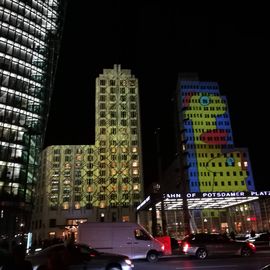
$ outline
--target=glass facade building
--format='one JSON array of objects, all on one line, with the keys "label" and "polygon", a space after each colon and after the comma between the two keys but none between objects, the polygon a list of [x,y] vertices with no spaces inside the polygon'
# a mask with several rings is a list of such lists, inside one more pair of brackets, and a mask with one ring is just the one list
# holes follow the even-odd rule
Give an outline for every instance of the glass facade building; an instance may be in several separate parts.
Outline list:
[{"label": "glass facade building", "polygon": [[37,180],[37,170],[39,163],[39,155],[42,147],[47,121],[49,105],[56,67],[61,29],[63,20],[64,4],[59,0],[0,0],[0,129],[0,228],[1,234],[11,236],[16,232],[28,228],[33,202],[33,197]]}]

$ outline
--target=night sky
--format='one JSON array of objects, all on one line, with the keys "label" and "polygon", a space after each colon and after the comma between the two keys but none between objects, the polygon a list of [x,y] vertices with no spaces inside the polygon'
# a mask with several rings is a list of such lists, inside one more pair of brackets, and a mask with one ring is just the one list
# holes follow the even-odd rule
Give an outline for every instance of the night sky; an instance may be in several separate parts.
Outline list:
[{"label": "night sky", "polygon": [[156,180],[157,168],[155,137],[154,133],[157,127],[161,128],[161,146],[163,157],[163,168],[169,164],[175,153],[173,126],[173,114],[171,98],[176,88],[178,73],[183,72],[196,72],[202,81],[218,81],[221,93],[227,96],[232,125],[235,146],[249,149],[255,183],[258,190],[269,190],[267,152],[269,152],[268,131],[269,119],[267,91],[269,87],[268,79],[269,69],[269,30],[266,26],[267,17],[259,16],[222,16],[216,12],[209,14],[203,12],[199,15],[179,4],[173,4],[169,1],[111,1],[98,1],[72,0],[68,5],[57,73],[45,143],[45,147],[49,145],[76,144],[94,144],[95,108],[95,78],[103,72],[103,68],[113,68],[113,64],[121,64],[122,68],[130,69],[139,81],[144,171],[145,186]]}]

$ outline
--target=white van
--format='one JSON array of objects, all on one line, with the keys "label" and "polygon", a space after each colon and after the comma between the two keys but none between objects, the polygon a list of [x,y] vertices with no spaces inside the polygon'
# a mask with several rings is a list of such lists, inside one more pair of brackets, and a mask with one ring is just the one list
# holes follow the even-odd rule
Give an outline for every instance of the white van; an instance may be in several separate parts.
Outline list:
[{"label": "white van", "polygon": [[163,255],[164,249],[164,245],[160,242],[152,237],[141,225],[134,223],[124,222],[120,223],[116,222],[87,222],[79,225],[78,228],[78,235],[77,242],[81,243],[85,243],[99,251],[105,252],[116,253],[126,255],[133,259],[137,259],[146,258],[149,262],[153,262],[157,261],[159,256]]}]

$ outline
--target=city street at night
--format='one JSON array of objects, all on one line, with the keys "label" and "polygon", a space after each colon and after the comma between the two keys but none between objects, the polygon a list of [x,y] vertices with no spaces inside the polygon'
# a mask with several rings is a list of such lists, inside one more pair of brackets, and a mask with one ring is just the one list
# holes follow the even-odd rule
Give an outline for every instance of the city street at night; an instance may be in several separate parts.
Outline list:
[{"label": "city street at night", "polygon": [[236,270],[270,270],[270,188],[268,172],[269,148],[266,116],[270,114],[267,95],[269,52],[270,43],[267,14],[260,12],[267,9],[253,3],[250,14],[242,6],[239,13],[236,8],[208,8],[204,2],[203,8],[178,1],[14,0],[0,0],[0,270],[12,269],[157,270]]}]

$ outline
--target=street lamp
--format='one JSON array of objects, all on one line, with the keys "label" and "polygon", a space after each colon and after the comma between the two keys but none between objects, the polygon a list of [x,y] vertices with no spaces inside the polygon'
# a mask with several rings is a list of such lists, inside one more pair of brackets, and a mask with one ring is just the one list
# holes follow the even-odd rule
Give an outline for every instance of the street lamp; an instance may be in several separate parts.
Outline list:
[{"label": "street lamp", "polygon": [[22,223],[19,224],[21,236],[21,243],[24,244],[24,234],[25,232],[24,223],[20,222]]},{"label": "street lamp", "polygon": [[186,171],[189,166],[186,163],[186,150],[185,145],[186,141],[183,137],[184,126],[183,124],[184,120],[182,115],[180,112],[180,107],[183,112],[185,109],[185,107],[182,108],[181,103],[181,99],[178,93],[179,85],[178,85],[175,96],[176,97],[171,100],[174,102],[175,116],[176,135],[176,139],[177,145],[176,143],[177,151],[177,156],[179,160],[180,170],[180,186],[181,190],[180,191],[182,199],[183,205],[183,216],[184,234],[186,235],[190,234],[191,230],[190,229],[190,217],[188,208],[187,191],[187,173]]},{"label": "street lamp", "polygon": [[164,200],[163,196],[164,190],[162,178],[162,162],[160,148],[160,128],[157,128],[155,132],[156,138],[157,157],[158,165],[158,177],[159,187],[158,194],[160,195],[161,205],[161,216],[162,228],[162,232],[163,236],[167,235],[167,225],[165,213],[164,204]]}]

